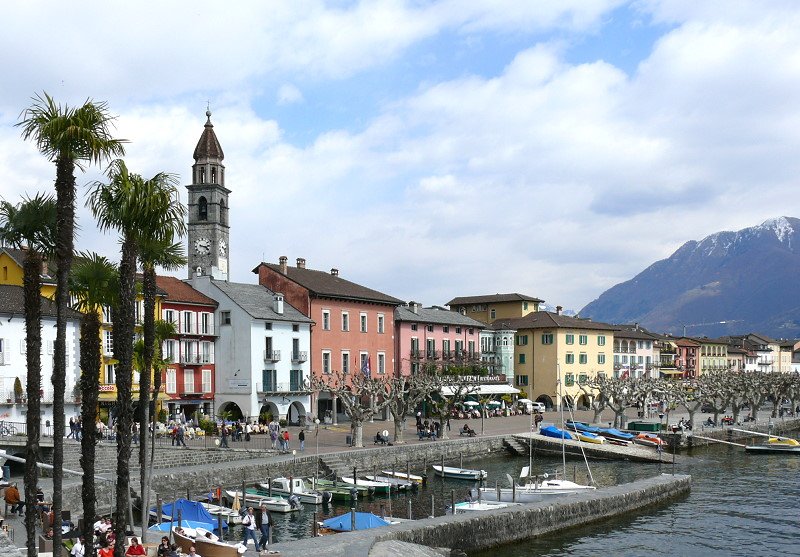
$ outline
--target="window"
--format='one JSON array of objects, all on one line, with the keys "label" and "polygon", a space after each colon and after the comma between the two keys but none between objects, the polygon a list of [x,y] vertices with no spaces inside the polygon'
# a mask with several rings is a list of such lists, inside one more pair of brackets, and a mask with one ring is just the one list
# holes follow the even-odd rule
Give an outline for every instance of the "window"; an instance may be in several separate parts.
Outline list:
[{"label": "window", "polygon": [[579,383],[585,384],[588,380],[588,375],[586,374],[579,374],[579,378],[578,379]]},{"label": "window", "polygon": [[330,330],[330,311],[326,310],[322,310],[322,326],[323,330]]},{"label": "window", "polygon": [[169,323],[177,325],[176,317],[175,315],[175,311],[170,309],[164,311],[164,320]]},{"label": "window", "polygon": [[490,312],[490,317],[491,319],[495,319],[496,317],[496,311],[495,309],[491,309]]},{"label": "window", "polygon": [[104,383],[109,384],[116,384],[115,369],[115,364],[106,364],[105,366]]},{"label": "window", "polygon": [[551,333],[546,333],[541,335],[541,343],[544,345],[552,345],[553,343],[553,334]]},{"label": "window", "polygon": [[202,385],[201,389],[202,393],[212,393],[211,369],[202,369]]},{"label": "window", "polygon": [[377,373],[382,375],[385,374],[386,355],[383,353],[379,352],[377,356],[378,360],[378,366]]},{"label": "window", "polygon": [[524,353],[520,353],[522,354],[519,354],[519,363],[521,364],[525,364],[526,360],[526,356]]},{"label": "window", "polygon": [[302,390],[306,387],[304,378],[303,377],[303,371],[295,369],[296,370],[290,370],[290,391],[298,391]]},{"label": "window", "polygon": [[474,330],[475,329],[471,328],[467,330],[469,335],[473,335],[474,334]]},{"label": "window", "polygon": [[449,326],[445,325],[443,325],[442,328],[443,333],[449,333]]},{"label": "window", "polygon": [[272,330],[273,326],[272,322],[265,322],[265,330]]},{"label": "window", "polygon": [[426,342],[426,355],[427,359],[434,359],[435,357],[435,339],[427,339]]},{"label": "window", "polygon": [[292,331],[295,332],[299,332],[299,324],[293,324],[292,327]]},{"label": "window", "polygon": [[163,357],[167,362],[171,363],[175,363],[175,341],[171,340],[165,340],[163,347]]},{"label": "window", "polygon": [[579,364],[587,364],[588,362],[588,356],[587,354],[582,352],[582,353],[579,354]]},{"label": "window", "polygon": [[456,334],[461,334],[461,327],[456,327]]},{"label": "window", "polygon": [[434,326],[431,324],[430,324],[426,326],[427,333],[428,332],[434,332]]},{"label": "window", "polygon": [[566,337],[566,344],[570,345],[574,344],[574,334],[567,334]]},{"label": "window", "polygon": [[342,373],[346,374],[350,373],[349,358],[350,356],[349,351],[341,351],[341,367]]},{"label": "window", "polygon": [[588,343],[588,336],[586,335],[579,335],[579,344],[582,345],[587,345]]},{"label": "window", "polygon": [[186,311],[182,313],[182,325],[181,332],[185,334],[192,334],[194,331],[194,317],[192,312]]},{"label": "window", "polygon": [[516,340],[517,338],[517,345],[522,346],[527,345],[528,343],[528,335],[517,335]]},{"label": "window", "polygon": [[360,313],[360,330],[363,334],[367,332],[367,320],[368,318],[366,313]]},{"label": "window", "polygon": [[523,310],[528,310],[528,302],[523,302]]},{"label": "window", "polygon": [[605,354],[601,353],[597,355],[597,363],[600,364],[605,364],[606,359],[605,358]]},{"label": "window", "polygon": [[[198,201],[198,219],[203,221],[207,220],[208,213],[207,200],[204,196],[201,196]],[[200,183],[203,183],[204,179],[204,170],[202,167],[200,170]]]},{"label": "window", "polygon": [[442,342],[442,354],[445,359],[450,357],[450,342],[452,342],[448,339],[443,339]]},{"label": "window", "polygon": [[342,312],[342,331],[349,331],[350,327],[349,326],[349,313],[345,312]]},{"label": "window", "polygon": [[515,378],[515,384],[518,386],[528,386],[528,381],[529,379],[527,375],[516,375]]},{"label": "window", "polygon": [[322,351],[322,373],[327,374],[331,374],[331,355],[330,351]]},{"label": "window", "polygon": [[213,325],[213,313],[201,313],[201,334],[208,335],[214,334]]},{"label": "window", "polygon": [[417,331],[418,329],[418,325],[416,323],[412,323],[411,326],[411,330],[413,331]]},{"label": "window", "polygon": [[469,342],[468,340],[468,352],[470,357],[472,357],[475,353],[475,342],[474,340],[470,340]]},{"label": "window", "polygon": [[186,369],[183,374],[184,384],[184,393],[194,393],[194,369]]},{"label": "window", "polygon": [[369,358],[369,354],[366,352],[360,352],[360,370],[363,374],[368,376],[371,375],[370,363]]},{"label": "window", "polygon": [[378,314],[377,319],[377,332],[382,335],[385,331],[385,316],[382,314]]},{"label": "window", "polygon": [[565,363],[568,364],[574,364],[574,353],[567,353],[565,357]]},{"label": "window", "polygon": [[230,311],[221,311],[220,313],[221,317],[220,320],[222,325],[230,325],[231,323],[231,315]]},{"label": "window", "polygon": [[574,374],[570,373],[566,373],[568,374],[565,374],[565,386],[569,387],[574,386],[575,380]]},{"label": "window", "polygon": [[176,369],[168,369],[166,373],[166,392],[170,394],[174,394],[177,390],[176,385]]},{"label": "window", "polygon": [[462,355],[463,351],[463,341],[461,340],[455,340],[455,348],[456,356],[459,357]]},{"label": "window", "polygon": [[640,340],[637,343],[637,348],[639,349],[643,349],[644,347],[644,341]]},{"label": "window", "polygon": [[113,335],[112,331],[104,331],[104,355],[113,355]]},{"label": "window", "polygon": [[214,346],[212,342],[205,341],[200,343],[200,363],[214,363]]},{"label": "window", "polygon": [[622,358],[622,364],[628,364],[628,357],[627,355],[623,355]]},{"label": "window", "polygon": [[604,335],[599,335],[598,334],[597,339],[598,346],[604,346],[606,342],[606,339]]}]

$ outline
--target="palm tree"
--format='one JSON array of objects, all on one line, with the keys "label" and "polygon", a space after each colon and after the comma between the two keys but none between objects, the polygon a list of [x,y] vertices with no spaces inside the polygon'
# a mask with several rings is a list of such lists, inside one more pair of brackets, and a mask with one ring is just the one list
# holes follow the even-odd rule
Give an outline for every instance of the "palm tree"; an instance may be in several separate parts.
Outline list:
[{"label": "palm tree", "polygon": [[125,549],[125,518],[129,500],[130,478],[129,460],[131,451],[131,430],[133,422],[133,412],[131,394],[133,363],[133,343],[136,294],[135,286],[136,266],[140,246],[151,240],[171,240],[172,236],[157,224],[164,222],[182,221],[185,210],[178,200],[177,179],[173,174],[159,173],[147,181],[137,174],[130,173],[122,159],[111,162],[107,172],[109,184],[95,183],[89,196],[87,203],[102,230],[117,229],[122,235],[122,254],[119,268],[120,282],[118,311],[114,314],[114,356],[118,361],[117,386],[117,404],[119,409],[117,423],[117,491],[115,532],[116,538],[115,557],[123,557]]},{"label": "palm tree", "polygon": [[[81,168],[84,163],[101,163],[113,156],[124,155],[123,140],[113,138],[110,132],[113,119],[105,102],[95,103],[88,99],[82,106],[75,108],[59,104],[46,93],[34,95],[32,105],[23,112],[19,124],[23,139],[34,141],[39,151],[56,165],[56,178],[55,182],[57,223],[55,248],[57,329],[54,356],[53,377],[54,397],[53,508],[55,524],[60,524],[62,519],[63,447],[65,425],[64,398],[66,375],[66,320],[70,297],[68,283],[74,248],[75,204],[76,191],[75,167]],[[56,527],[53,540],[54,557],[60,557],[62,548],[61,530]]]},{"label": "palm tree", "polygon": [[37,552],[34,504],[38,479],[37,459],[39,451],[41,423],[41,304],[41,278],[43,258],[53,253],[56,227],[56,207],[54,197],[37,194],[34,198],[26,198],[21,204],[13,205],[6,201],[0,202],[0,240],[4,243],[20,249],[26,248],[23,266],[24,306],[26,326],[27,404],[27,433],[24,484],[26,507],[25,525],[28,557],[35,557]]},{"label": "palm tree", "polygon": [[[99,387],[99,378],[102,365],[100,339],[101,320],[100,313],[104,307],[113,308],[116,303],[118,288],[118,271],[115,265],[106,258],[93,253],[80,253],[81,260],[72,270],[70,288],[76,300],[75,308],[83,314],[81,326],[80,355],[80,365],[82,372],[80,381],[81,395],[81,416],[82,430],[80,463],[84,474],[82,484],[82,499],[84,515],[82,534],[86,540],[92,539],[93,519],[96,515],[95,458],[95,445],[97,438],[97,411]],[[93,544],[87,544],[86,557],[94,557],[95,551]]]},{"label": "palm tree", "polygon": [[[149,478],[147,462],[148,430],[150,401],[151,373],[157,341],[155,327],[156,283],[156,266],[160,266],[168,270],[177,270],[186,264],[181,243],[172,243],[172,238],[176,235],[182,235],[185,230],[185,225],[182,212],[179,220],[156,222],[162,229],[140,243],[140,259],[143,271],[142,287],[143,293],[143,348],[140,379],[139,420],[139,456],[141,493],[144,509],[149,507]],[[146,543],[147,521],[143,518],[141,538]],[[152,238],[164,235],[164,239],[154,239]]]}]

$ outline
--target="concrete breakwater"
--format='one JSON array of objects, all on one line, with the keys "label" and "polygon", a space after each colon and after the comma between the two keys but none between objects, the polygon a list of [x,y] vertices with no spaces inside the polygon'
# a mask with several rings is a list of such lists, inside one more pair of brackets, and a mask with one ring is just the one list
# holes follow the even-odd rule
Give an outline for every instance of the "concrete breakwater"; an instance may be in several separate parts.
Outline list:
[{"label": "concrete breakwater", "polygon": [[541,536],[556,531],[575,528],[585,524],[633,512],[649,506],[663,504],[690,491],[692,477],[685,475],[665,475],[601,489],[594,492],[561,497],[555,500],[511,507],[492,512],[438,517],[408,522],[385,528],[345,533],[278,544],[272,547],[287,556],[306,555],[323,552],[329,557],[369,555],[371,549],[376,543],[394,540],[432,547],[445,547],[464,550],[486,549],[513,542]]},{"label": "concrete breakwater", "polygon": [[696,427],[691,431],[686,431],[681,434],[676,434],[680,439],[679,449],[707,445],[714,442],[696,437],[694,435],[725,441],[742,443],[747,439],[752,438],[740,431],[735,431],[731,428],[742,430],[748,430],[764,434],[787,435],[800,430],[800,419],[774,419],[771,424],[762,422],[754,423],[746,423],[741,425],[707,428],[702,426]]},{"label": "concrete breakwater", "polygon": [[[614,460],[627,460],[637,462],[659,463],[663,457],[652,448],[638,445],[622,446],[607,444],[593,444],[570,440],[563,440],[563,451],[572,457],[582,458],[584,452],[589,459]],[[532,442],[534,454],[544,454],[561,456],[562,450],[562,440],[534,433],[517,435],[513,437],[526,445]]]}]

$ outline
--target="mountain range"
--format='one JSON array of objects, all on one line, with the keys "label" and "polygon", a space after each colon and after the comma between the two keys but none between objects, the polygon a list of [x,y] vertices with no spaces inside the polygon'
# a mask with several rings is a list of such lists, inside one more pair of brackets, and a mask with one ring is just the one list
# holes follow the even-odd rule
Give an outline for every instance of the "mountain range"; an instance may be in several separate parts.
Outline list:
[{"label": "mountain range", "polygon": [[734,232],[726,231],[710,235],[700,241],[688,241],[669,257],[651,265],[632,279],[610,288],[580,311],[580,316],[610,323],[638,323],[654,332],[665,332],[681,335],[684,328],[687,336],[716,336],[749,332],[757,332],[777,338],[800,338],[800,298],[797,287],[800,270],[800,219],[788,217],[770,219],[759,225]]}]

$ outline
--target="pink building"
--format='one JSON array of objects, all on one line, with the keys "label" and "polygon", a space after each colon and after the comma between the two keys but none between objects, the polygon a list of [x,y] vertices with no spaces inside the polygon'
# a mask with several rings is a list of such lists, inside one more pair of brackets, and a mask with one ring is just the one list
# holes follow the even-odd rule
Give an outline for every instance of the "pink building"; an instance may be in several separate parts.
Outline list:
[{"label": "pink building", "polygon": [[465,315],[436,306],[425,308],[414,302],[410,302],[405,306],[397,307],[394,313],[395,339],[395,373],[407,375],[415,373],[427,364],[442,365],[480,365],[480,332],[486,325]]}]

